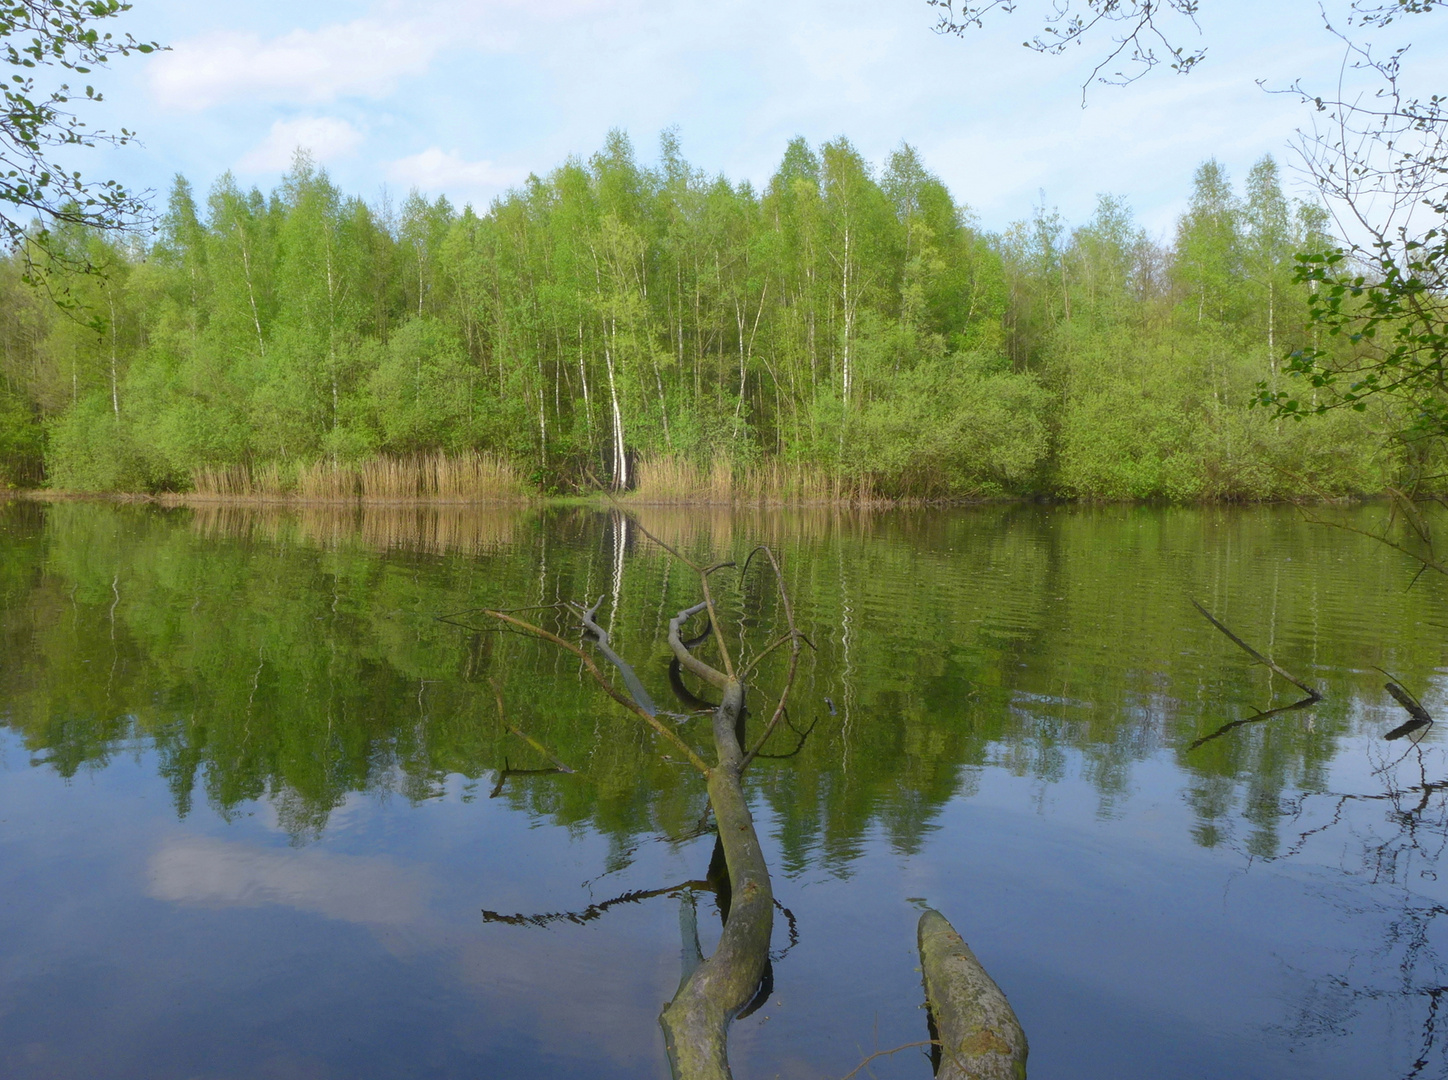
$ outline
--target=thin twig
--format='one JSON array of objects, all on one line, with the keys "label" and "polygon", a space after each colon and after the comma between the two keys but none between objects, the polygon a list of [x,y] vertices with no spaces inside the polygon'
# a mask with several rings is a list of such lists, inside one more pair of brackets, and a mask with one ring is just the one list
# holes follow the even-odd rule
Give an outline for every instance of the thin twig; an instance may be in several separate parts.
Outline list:
[{"label": "thin twig", "polygon": [[694,767],[707,776],[710,769],[693,749],[676,734],[661,723],[655,716],[651,716],[634,701],[622,694],[605,678],[591,657],[580,647],[548,631],[510,615],[504,611],[492,609],[481,609],[481,613],[514,626],[528,634],[550,642],[577,655],[585,668],[603,690],[617,702],[638,716],[682,753]]},{"label": "thin twig", "polygon": [[611,899],[590,905],[581,911],[573,912],[547,912],[535,914],[504,914],[486,909],[481,912],[485,922],[496,922],[508,924],[541,927],[557,922],[564,921],[581,925],[596,919],[618,904],[634,903],[661,896],[675,896],[684,891],[713,891],[711,884],[703,880],[690,880],[678,884],[656,889],[627,892]]},{"label": "thin twig", "polygon": [[741,772],[747,768],[779,726],[785,713],[788,696],[795,680],[801,648],[800,642],[801,636],[796,626],[792,605],[781,568],[771,548],[762,544],[758,550],[762,549],[773,568],[788,626],[788,637],[791,645],[788,672],[775,711],[755,745],[745,754],[741,766]]},{"label": "thin twig", "polygon": [[540,742],[524,732],[507,719],[500,687],[495,679],[492,684],[500,721],[508,731],[528,744],[551,761],[554,765],[556,771],[572,775],[575,771],[554,755]]},{"label": "thin twig", "polygon": [[[689,559],[676,549],[650,532],[633,514],[628,514],[629,518],[638,529],[648,538],[695,571],[699,575],[704,599],[704,607],[708,609],[710,622],[724,667],[724,673],[729,678],[735,678],[733,663],[716,613],[715,606],[709,584],[709,577],[715,569],[734,565],[730,562],[718,563],[706,568]],[[610,494],[610,499],[621,511],[628,513]]]},{"label": "thin twig", "polygon": [[893,1055],[904,1050],[928,1046],[943,1046],[940,1040],[930,1039],[900,1045],[892,1049],[877,1051],[868,1056],[850,1072],[841,1078],[841,1080],[852,1080],[876,1059]]},{"label": "thin twig", "polygon": [[1305,520],[1310,523],[1324,525],[1365,536],[1396,550],[1417,561],[1424,566],[1448,576],[1448,566],[1430,557],[1426,557],[1380,534],[1357,528],[1346,524],[1308,516],[1305,511],[1301,511]]}]

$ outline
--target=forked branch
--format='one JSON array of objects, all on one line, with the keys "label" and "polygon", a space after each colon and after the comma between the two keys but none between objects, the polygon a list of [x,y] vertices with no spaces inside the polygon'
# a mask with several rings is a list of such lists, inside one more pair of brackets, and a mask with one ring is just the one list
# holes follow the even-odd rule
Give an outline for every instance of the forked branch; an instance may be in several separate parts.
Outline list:
[{"label": "forked branch", "polygon": [[675,748],[700,772],[707,775],[710,769],[694,750],[676,734],[634,700],[623,694],[604,676],[590,656],[580,647],[542,628],[520,619],[503,610],[483,608],[481,613],[555,645],[576,655],[595,682],[614,700],[639,717]]}]

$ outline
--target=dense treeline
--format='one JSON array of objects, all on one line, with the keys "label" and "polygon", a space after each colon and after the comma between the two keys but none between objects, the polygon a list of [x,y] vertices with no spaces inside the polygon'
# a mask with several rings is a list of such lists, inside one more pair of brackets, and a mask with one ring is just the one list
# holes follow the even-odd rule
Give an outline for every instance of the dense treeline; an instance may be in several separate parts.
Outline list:
[{"label": "dense treeline", "polygon": [[[1190,205],[1169,247],[1152,242],[1119,200],[1104,196],[1092,221],[1072,231],[1045,209],[999,236],[985,234],[907,146],[876,170],[843,138],[814,149],[796,139],[763,192],[691,169],[667,132],[656,168],[640,167],[625,136],[615,133],[588,162],[573,160],[499,199],[483,214],[411,194],[399,209],[344,196],[303,154],[270,197],[223,175],[203,201],[178,177],[152,243],[73,231],[55,238],[70,258],[41,268],[44,289],[25,284],[19,257],[0,267],[0,469],[9,482],[94,490],[189,490],[200,476],[240,468],[285,487],[309,466],[478,452],[500,456],[544,491],[629,486],[659,478],[775,476],[823,479],[835,490],[915,497],[1040,491],[1094,497],[1246,498],[1382,488],[1399,464],[1384,448],[1389,418],[1375,412],[1284,426],[1246,404],[1259,379],[1275,384],[1281,357],[1308,341],[1306,294],[1291,281],[1294,253],[1326,244],[1322,212],[1288,203],[1270,158],[1255,166],[1240,197],[1215,161],[1198,169]],[[80,257],[101,272],[82,276],[64,268]]]}]

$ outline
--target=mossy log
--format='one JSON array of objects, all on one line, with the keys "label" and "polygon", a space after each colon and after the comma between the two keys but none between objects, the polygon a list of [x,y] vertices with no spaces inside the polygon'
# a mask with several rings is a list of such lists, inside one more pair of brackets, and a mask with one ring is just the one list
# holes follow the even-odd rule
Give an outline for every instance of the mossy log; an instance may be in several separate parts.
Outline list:
[{"label": "mossy log", "polygon": [[[719,945],[711,956],[689,972],[660,1018],[674,1075],[682,1080],[727,1080],[731,1075],[727,1058],[728,1023],[754,998],[767,964],[773,917],[773,899],[768,870],[741,784],[743,753],[736,736],[736,724],[744,703],[743,686],[732,678],[723,687],[723,700],[713,717],[714,737],[719,759],[707,776],[708,792],[728,870],[731,895],[728,914]],[[670,640],[678,640],[675,628]]]},{"label": "mossy log", "polygon": [[1004,994],[987,973],[963,939],[938,911],[926,910],[918,923],[918,939],[926,994],[938,1043],[937,1080],[1025,1080],[1028,1048],[1025,1033]]}]

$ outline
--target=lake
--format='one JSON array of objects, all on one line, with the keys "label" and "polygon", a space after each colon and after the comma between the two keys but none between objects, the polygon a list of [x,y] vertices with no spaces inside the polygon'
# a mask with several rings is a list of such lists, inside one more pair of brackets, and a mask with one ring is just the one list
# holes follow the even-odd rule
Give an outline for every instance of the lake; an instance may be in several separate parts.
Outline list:
[{"label": "lake", "polygon": [[[841,1078],[873,1053],[928,1039],[914,929],[924,904],[948,916],[1010,999],[1030,1040],[1032,1078],[1448,1076],[1442,1008],[1448,985],[1448,759],[1436,728],[1385,740],[1408,716],[1383,688],[1398,681],[1436,715],[1448,694],[1448,582],[1368,538],[1310,521],[1298,509],[1004,506],[889,512],[637,508],[637,521],[591,509],[157,507],[80,502],[0,506],[0,1075],[13,1078],[667,1077],[658,1015],[680,980],[682,919],[695,908],[706,949],[719,932],[702,782],[552,645],[498,628],[474,609],[505,606],[577,641],[562,601],[603,599],[598,616],[661,706],[671,709],[666,622],[697,599],[697,580],[643,532],[707,561],[741,558],[758,542],[779,552],[807,649],[784,727],[746,779],[777,896],[772,992],[729,1036],[736,1077]],[[769,642],[780,609],[758,558],[747,573],[717,571],[721,623],[745,654]],[[1201,618],[1192,599],[1324,698],[1314,706],[1255,718],[1303,697]],[[931,1068],[918,1047],[875,1059],[860,1076],[929,1078]],[[782,651],[762,665],[756,714],[783,679]],[[1329,513],[1368,529],[1385,515],[1373,506]],[[708,747],[707,719],[677,725],[693,746]]]}]

